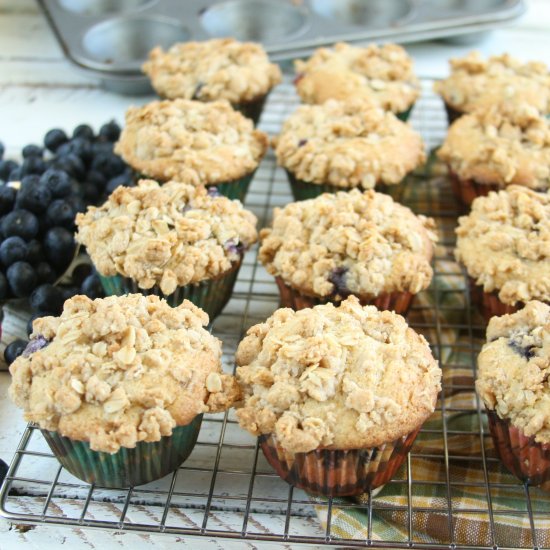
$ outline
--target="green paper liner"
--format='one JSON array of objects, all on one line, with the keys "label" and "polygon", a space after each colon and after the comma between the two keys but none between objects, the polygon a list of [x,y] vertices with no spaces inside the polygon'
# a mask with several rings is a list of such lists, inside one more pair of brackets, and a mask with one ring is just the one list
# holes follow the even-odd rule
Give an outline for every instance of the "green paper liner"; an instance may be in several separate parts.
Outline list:
[{"label": "green paper liner", "polygon": [[476,305],[487,323],[492,317],[515,313],[515,312],[524,307],[523,303],[519,302],[514,305],[506,304],[499,299],[497,291],[487,292],[483,291],[483,286],[477,284],[475,279],[469,276],[470,294],[472,303]]},{"label": "green paper liner", "polygon": [[342,450],[318,449],[305,453],[289,453],[280,446],[273,434],[259,436],[259,443],[267,460],[279,476],[289,484],[304,490],[311,494],[326,496],[354,496],[378,488],[390,481],[404,461],[414,442],[419,429],[396,440],[373,448]]},{"label": "green paper liner", "polygon": [[469,207],[475,199],[481,196],[487,196],[492,191],[498,191],[503,189],[503,187],[497,184],[482,184],[470,179],[463,180],[449,168],[449,176],[453,193],[462,204]]},{"label": "green paper liner", "polygon": [[446,103],[444,103],[446,113],[449,126],[459,118],[465,114],[464,112],[458,110]]},{"label": "green paper liner", "polygon": [[259,97],[254,100],[235,104],[231,104],[233,108],[241,113],[246,117],[252,120],[255,126],[257,125],[261,116],[265,104],[268,96],[268,94]]},{"label": "green paper liner", "polygon": [[133,279],[119,275],[111,276],[99,275],[103,288],[108,296],[119,296],[134,293],[140,293],[144,295],[156,295],[166,300],[170,306],[177,307],[186,299],[190,301],[208,314],[211,322],[219,315],[229,300],[242,262],[242,260],[235,263],[231,269],[218,277],[180,287],[171,295],[165,296],[157,285],[149,289],[141,289]]},{"label": "green paper liner", "polygon": [[[276,282],[279,290],[281,301],[281,307],[288,307],[297,310],[312,307],[330,302],[337,305],[346,298],[341,296],[313,297],[302,294],[285,283],[281,277],[275,277]],[[414,297],[413,293],[405,292],[393,292],[391,293],[383,293],[376,297],[357,296],[362,305],[374,305],[380,310],[386,310],[393,311],[401,315],[406,315],[410,308]]]},{"label": "green paper liner", "polygon": [[233,200],[237,199],[244,202],[248,189],[255,173],[255,170],[247,175],[235,180],[216,184],[206,184],[206,187],[215,187],[221,195],[225,196]]},{"label": "green paper liner", "polygon": [[88,483],[107,488],[125,488],[144,484],[161,478],[174,471],[187,459],[195,445],[199,433],[203,415],[198,415],[187,425],[174,428],[172,435],[163,437],[157,442],[138,442],[135,448],[121,447],[119,451],[113,454],[91,450],[88,442],[72,440],[57,433],[45,430],[41,431],[50,448],[63,467],[76,477]]},{"label": "green paper liner", "polygon": [[406,122],[409,118],[414,106],[414,104],[407,109],[398,113],[394,113],[396,117],[400,120],[404,122]]}]

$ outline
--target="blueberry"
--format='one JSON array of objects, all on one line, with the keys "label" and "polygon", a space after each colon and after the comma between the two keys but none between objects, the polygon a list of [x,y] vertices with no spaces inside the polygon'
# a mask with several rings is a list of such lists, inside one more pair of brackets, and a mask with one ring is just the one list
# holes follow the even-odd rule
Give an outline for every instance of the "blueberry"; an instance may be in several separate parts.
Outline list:
[{"label": "blueberry", "polygon": [[26,261],[32,265],[36,265],[43,261],[45,258],[41,243],[37,240],[31,240],[27,245],[27,254]]},{"label": "blueberry", "polygon": [[18,168],[13,169],[10,173],[7,180],[8,182],[15,181],[20,181],[22,177],[22,172],[21,167],[16,167]]},{"label": "blueberry", "polygon": [[26,241],[33,239],[37,235],[39,228],[39,224],[35,215],[25,210],[18,209],[9,213],[2,218],[0,224],[1,231],[5,238],[12,236],[18,236],[22,238]]},{"label": "blueberry", "polygon": [[55,168],[67,172],[71,176],[77,179],[81,180],[84,176],[86,172],[85,166],[81,158],[77,155],[73,153],[70,153],[65,155],[56,157],[51,165]]},{"label": "blueberry", "polygon": [[87,183],[93,184],[95,187],[101,190],[104,189],[107,183],[107,180],[104,175],[100,172],[94,170],[90,170],[86,175],[84,180],[86,184]]},{"label": "blueberry", "polygon": [[33,157],[42,157],[43,155],[43,148],[37,145],[33,144],[30,144],[25,146],[22,150],[22,154],[23,158]]},{"label": "blueberry", "polygon": [[33,313],[29,319],[27,323],[26,331],[29,338],[33,331],[33,324],[36,319],[47,316],[53,316],[55,315],[51,312],[41,312],[37,313]]},{"label": "blueberry", "polygon": [[56,287],[51,284],[42,284],[34,289],[34,290],[30,296],[30,306],[34,312],[52,312],[56,315],[60,314],[62,310],[64,301],[62,292]]},{"label": "blueberry", "polygon": [[35,156],[30,156],[32,157],[25,158],[21,166],[21,172],[22,176],[30,174],[42,174],[47,168],[45,163],[43,159]]},{"label": "blueberry", "polygon": [[104,297],[105,295],[101,282],[97,274],[91,274],[84,280],[81,286],[80,291],[82,294],[87,296],[91,299],[94,299]]},{"label": "blueberry", "polygon": [[30,175],[26,175],[21,178],[21,183],[20,190],[26,188],[28,188],[38,184],[40,181],[40,176],[36,174],[28,174]]},{"label": "blueberry", "polygon": [[55,152],[58,148],[60,146],[68,141],[68,137],[64,131],[60,129],[52,129],[47,132],[44,138],[44,146],[52,152]]},{"label": "blueberry", "polygon": [[69,203],[62,199],[55,199],[48,207],[46,214],[46,219],[50,227],[59,226],[74,230],[76,213],[72,206]]},{"label": "blueberry", "polygon": [[14,205],[16,197],[16,190],[12,187],[5,185],[0,187],[0,215],[3,215],[11,211]]},{"label": "blueberry", "polygon": [[52,199],[52,194],[50,190],[47,186],[40,184],[39,179],[34,182],[23,184],[17,195],[16,206],[30,211],[36,214],[40,213],[47,209]]},{"label": "blueberry", "polygon": [[61,157],[73,154],[79,157],[84,164],[88,164],[92,160],[93,154],[91,143],[87,140],[83,138],[75,138],[70,141],[62,145],[56,152],[56,157]]},{"label": "blueberry", "polygon": [[48,346],[51,340],[46,339],[43,335],[39,334],[31,339],[23,352],[23,357],[28,357],[32,354]]},{"label": "blueberry", "polygon": [[349,296],[350,292],[346,284],[346,275],[349,268],[343,267],[336,267],[330,275],[329,280],[334,286],[334,293],[344,297]]},{"label": "blueberry", "polygon": [[30,264],[26,262],[18,261],[10,266],[7,271],[7,279],[13,295],[20,298],[29,296],[35,287],[37,282],[37,274]]},{"label": "blueberry", "polygon": [[81,263],[75,267],[71,275],[71,279],[74,284],[81,286],[83,282],[87,277],[93,273],[93,269],[91,265],[87,263]]},{"label": "blueberry", "polygon": [[3,142],[0,141],[0,160],[2,159],[5,152],[5,147],[3,143]]},{"label": "blueberry", "polygon": [[54,227],[46,233],[43,243],[47,261],[58,270],[65,269],[69,265],[73,258],[75,249],[75,243],[72,232],[62,227]]},{"label": "blueberry", "polygon": [[73,195],[66,198],[65,200],[73,209],[75,213],[81,213],[86,212],[87,206],[83,198],[77,195]]},{"label": "blueberry", "polygon": [[36,267],[36,272],[38,279],[38,283],[52,283],[56,281],[57,275],[55,271],[51,265],[44,261],[39,263]]},{"label": "blueberry", "polygon": [[8,466],[4,461],[0,459],[0,484],[3,483],[8,471]]},{"label": "blueberry", "polygon": [[93,158],[90,169],[100,171],[108,180],[124,172],[126,165],[122,159],[113,153],[99,153]]},{"label": "blueberry", "polygon": [[0,160],[0,180],[7,181],[11,172],[18,168],[18,163],[12,160]]},{"label": "blueberry", "polygon": [[3,300],[8,298],[10,293],[9,286],[6,278],[3,273],[0,272],[0,300]]},{"label": "blueberry", "polygon": [[12,236],[3,241],[0,247],[0,262],[6,267],[8,267],[14,263],[19,261],[23,261],[27,259],[28,249],[26,242],[20,237],[16,236]]},{"label": "blueberry", "polygon": [[222,195],[220,193],[216,186],[212,186],[207,188],[207,192],[208,196],[213,197],[218,197]]},{"label": "blueberry", "polygon": [[51,168],[44,172],[40,178],[40,182],[50,189],[53,198],[59,198],[67,196],[71,191],[71,180],[68,173],[57,169]]},{"label": "blueberry", "polygon": [[117,187],[122,186],[130,187],[134,186],[134,182],[132,176],[128,172],[124,172],[124,173],[109,180],[104,191],[110,195]]},{"label": "blueberry", "polygon": [[92,143],[92,151],[94,156],[102,154],[113,154],[113,143],[109,142],[99,141],[95,141],[97,142]]},{"label": "blueberry", "polygon": [[528,360],[535,356],[535,352],[536,346],[532,345],[524,345],[518,340],[511,339],[508,342],[509,347],[516,353],[525,359]]},{"label": "blueberry", "polygon": [[100,130],[98,135],[100,140],[111,141],[109,142],[114,142],[118,140],[121,132],[120,126],[113,120],[101,126]]},{"label": "blueberry", "polygon": [[26,340],[17,339],[6,346],[4,353],[4,359],[8,366],[12,364],[23,352],[28,344]]},{"label": "blueberry", "polygon": [[73,131],[72,138],[83,138],[93,142],[95,136],[93,130],[90,126],[85,124],[78,125]]},{"label": "blueberry", "polygon": [[242,254],[244,251],[244,247],[243,243],[236,243],[234,239],[230,239],[224,243],[224,246],[225,250],[226,250],[232,254]]},{"label": "blueberry", "polygon": [[65,287],[59,287],[62,292],[64,300],[65,301],[81,293],[79,287],[73,286],[67,286]]}]

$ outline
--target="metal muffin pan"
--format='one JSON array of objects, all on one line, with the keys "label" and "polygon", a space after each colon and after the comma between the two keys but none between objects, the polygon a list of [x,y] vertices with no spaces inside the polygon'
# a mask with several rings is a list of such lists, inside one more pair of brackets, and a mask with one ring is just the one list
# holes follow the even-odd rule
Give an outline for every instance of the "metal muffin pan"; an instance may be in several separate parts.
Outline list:
[{"label": "metal muffin pan", "polygon": [[89,75],[99,77],[106,87],[122,93],[144,93],[151,89],[140,68],[149,51],[158,44],[165,48],[176,42],[232,36],[238,39],[261,42],[274,60],[283,61],[310,55],[315,48],[341,41],[364,43],[373,40],[407,42],[437,38],[447,38],[484,31],[517,18],[525,11],[525,0],[211,0],[38,0],[67,58]]}]

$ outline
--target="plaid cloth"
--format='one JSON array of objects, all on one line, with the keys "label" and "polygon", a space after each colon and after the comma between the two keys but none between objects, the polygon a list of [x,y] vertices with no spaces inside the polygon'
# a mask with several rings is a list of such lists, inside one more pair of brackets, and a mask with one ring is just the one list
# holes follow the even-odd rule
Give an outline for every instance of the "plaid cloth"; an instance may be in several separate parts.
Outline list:
[{"label": "plaid cloth", "polygon": [[[426,172],[417,174],[408,182],[398,198],[418,213],[431,213],[437,220],[442,246],[438,246],[435,263],[435,276],[430,289],[418,296],[408,317],[409,323],[426,336],[443,370],[443,389],[436,411],[425,424],[414,445],[410,457],[410,468],[406,461],[394,480],[372,497],[369,523],[369,495],[346,499],[334,499],[330,511],[330,536],[335,538],[423,544],[456,545],[523,547],[550,546],[550,496],[537,488],[526,489],[520,481],[506,471],[496,457],[488,432],[485,415],[480,411],[474,388],[476,356],[484,336],[481,318],[474,312],[469,313],[466,294],[466,278],[452,258],[456,206],[445,177],[440,177],[441,169],[431,158]],[[326,529],[329,510],[328,499],[312,497],[320,521]],[[530,518],[529,505],[534,513],[533,526]],[[448,452],[448,467],[445,455],[445,439]]]}]

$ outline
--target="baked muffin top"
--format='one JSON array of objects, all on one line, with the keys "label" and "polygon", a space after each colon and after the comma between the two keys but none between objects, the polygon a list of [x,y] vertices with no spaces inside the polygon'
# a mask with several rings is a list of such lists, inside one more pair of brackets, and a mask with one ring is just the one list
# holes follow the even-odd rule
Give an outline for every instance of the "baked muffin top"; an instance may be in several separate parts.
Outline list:
[{"label": "baked muffin top", "polygon": [[218,194],[215,188],[208,189],[177,182],[169,182],[161,186],[153,180],[140,180],[136,188],[118,187],[101,207],[89,207],[86,213],[77,215],[76,222],[78,229],[75,239],[85,246],[99,273],[105,276],[120,275],[131,278],[143,289],[149,289],[158,284],[165,295],[171,295],[177,287],[216,277],[231,269],[234,264],[240,261],[245,250],[257,240],[256,217],[250,212],[244,209],[238,200],[231,200]]},{"label": "baked muffin top", "polygon": [[408,327],[403,317],[388,311],[379,311],[373,306],[361,306],[357,298],[351,296],[337,308],[329,304],[301,310],[279,309],[264,323],[253,326],[238,347],[236,358],[238,367],[236,375],[244,396],[242,408],[236,409],[240,425],[254,435],[273,433],[283,448],[290,452],[307,452],[317,448],[346,449],[374,447],[397,439],[417,429],[433,411],[440,386],[441,371],[425,339]]},{"label": "baked muffin top", "polygon": [[345,188],[373,188],[377,183],[394,184],[401,182],[405,175],[425,161],[424,146],[420,135],[407,124],[400,121],[390,112],[386,112],[363,99],[354,99],[344,102],[330,100],[321,105],[302,105],[284,123],[280,134],[273,142],[278,163],[295,175],[298,179],[312,183],[329,184]]},{"label": "baked muffin top", "polygon": [[165,53],[160,46],[150,52],[148,61],[143,65],[143,71],[150,77],[152,85],[161,96],[170,99],[180,98],[207,101],[224,99],[232,103],[249,102],[264,96],[281,81],[281,72],[278,65],[271,63],[264,49],[260,44],[249,42],[239,42],[232,38],[222,38],[198,42],[190,42],[174,44]]},{"label": "baked muffin top", "polygon": [[415,215],[410,209],[395,202],[390,196],[369,190],[362,193],[357,190],[332,194],[326,193],[313,199],[291,203],[282,208],[275,208],[272,227],[260,230],[261,243],[259,258],[269,272],[306,295],[344,297],[351,293],[363,297],[374,297],[384,292],[403,291],[417,293],[429,286],[433,273],[430,263],[437,238],[433,230],[435,226],[433,219]]},{"label": "baked muffin top", "polygon": [[550,194],[537,192],[518,186],[510,186],[505,190],[497,192],[490,192],[488,196],[476,198],[473,202],[470,214],[459,218],[459,225],[456,230],[457,237],[456,258],[464,264],[470,276],[488,292],[497,291],[499,299],[504,303],[511,304],[533,300],[550,301]]},{"label": "baked muffin top", "polygon": [[440,94],[448,105],[461,112],[470,112],[478,108],[486,108],[494,104],[512,102],[525,102],[534,107],[543,114],[550,112],[550,72],[545,63],[534,61],[523,63],[507,54],[490,57],[485,61],[478,52],[473,51],[463,58],[450,59],[451,73],[449,77],[434,84],[434,89],[436,93]]},{"label": "baked muffin top", "polygon": [[481,184],[494,184],[504,187],[514,183],[535,189],[544,190],[550,188],[550,125],[548,119],[540,115],[535,108],[524,103],[495,106],[461,117],[451,125],[443,145],[438,152],[438,157],[447,162],[451,170],[457,174],[460,179],[472,179]]},{"label": "baked muffin top", "polygon": [[550,416],[548,406],[550,395],[548,380],[550,373],[550,306],[538,301],[531,301],[522,309],[514,314],[494,317],[490,320],[487,331],[487,342],[483,347],[478,358],[478,369],[476,387],[487,408],[496,412],[501,419],[509,419],[512,425],[522,430],[526,436],[534,436],[538,443],[550,443]]},{"label": "baked muffin top", "polygon": [[155,101],[141,107],[130,107],[126,113],[126,124],[114,149],[131,167],[148,176],[163,181],[173,179],[196,185],[208,185],[228,182],[249,174],[255,170],[265,153],[268,143],[267,135],[255,129],[252,121],[233,109],[227,101],[206,102],[176,99],[172,101]]},{"label": "baked muffin top", "polygon": [[36,423],[43,429],[55,431],[73,440],[88,441],[93,450],[114,453],[122,447],[132,448],[140,441],[154,442],[172,434],[173,427],[189,424],[199,413],[217,411],[228,407],[240,393],[233,377],[221,373],[221,342],[203,328],[208,322],[208,315],[187,300],[174,309],[157,296],[132,295],[92,300],[84,296],[76,296],[66,301],[61,317],[45,317],[35,320],[30,342],[23,354],[9,367],[12,378],[9,394],[15,404],[24,410],[25,419]]},{"label": "baked muffin top", "polygon": [[365,47],[352,46],[346,43],[336,43],[333,48],[321,48],[316,50],[311,58],[304,62],[300,60],[295,61],[296,79],[296,86],[298,93],[304,102],[318,104],[330,99],[366,98],[384,109],[397,113],[405,111],[415,102],[419,95],[419,82],[413,71],[413,61],[403,48],[395,44],[376,45],[372,44]]}]

